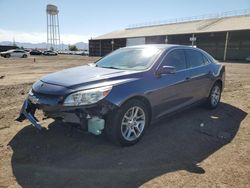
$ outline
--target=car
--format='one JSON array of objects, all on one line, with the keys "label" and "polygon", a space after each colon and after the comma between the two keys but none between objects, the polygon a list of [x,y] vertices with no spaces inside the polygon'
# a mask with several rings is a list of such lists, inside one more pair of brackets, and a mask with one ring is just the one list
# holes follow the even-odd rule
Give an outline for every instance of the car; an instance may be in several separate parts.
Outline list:
[{"label": "car", "polygon": [[9,50],[5,52],[2,52],[0,53],[2,57],[6,58],[15,57],[27,58],[29,54],[29,53],[23,50],[19,49],[12,49],[14,50]]},{"label": "car", "polygon": [[43,54],[43,55],[50,56],[57,56],[59,54],[57,52],[50,50],[46,50],[48,51],[44,51]]},{"label": "car", "polygon": [[84,50],[82,54],[84,56],[89,56],[89,51],[88,50]]},{"label": "car", "polygon": [[29,49],[24,49],[25,52],[30,53],[31,50]]},{"label": "car", "polygon": [[121,48],[100,59],[96,63],[63,70],[43,77],[33,84],[27,98],[24,102],[19,116],[16,120],[21,121],[27,118],[37,129],[42,129],[41,125],[35,117],[35,112],[38,108],[43,111],[45,116],[50,118],[70,124],[76,124],[83,129],[96,135],[104,134],[115,143],[127,146],[135,144],[141,139],[150,123],[166,115],[183,109],[198,103],[204,102],[208,108],[213,109],[219,105],[225,79],[225,66],[217,61],[210,55],[201,49],[178,45],[143,45]]},{"label": "car", "polygon": [[31,50],[30,53],[30,55],[42,55],[42,52],[39,50]]}]

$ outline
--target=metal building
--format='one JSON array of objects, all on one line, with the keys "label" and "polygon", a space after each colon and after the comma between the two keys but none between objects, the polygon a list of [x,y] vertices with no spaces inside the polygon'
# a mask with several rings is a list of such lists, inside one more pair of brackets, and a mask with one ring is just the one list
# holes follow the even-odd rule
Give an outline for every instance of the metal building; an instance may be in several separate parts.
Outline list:
[{"label": "metal building", "polygon": [[59,20],[58,15],[59,11],[57,7],[57,6],[49,4],[48,4],[46,9],[47,17],[47,49],[51,49],[52,48],[54,49],[59,48],[60,44],[60,39],[59,24]]},{"label": "metal building", "polygon": [[19,47],[12,45],[0,45],[0,52],[2,52],[14,49],[18,49]]},{"label": "metal building", "polygon": [[249,56],[250,56],[250,10],[246,10],[239,12],[231,12],[218,15],[196,17],[178,20],[170,21],[163,23],[147,25],[136,25],[120,31],[115,31],[98,37],[94,39],[89,40],[89,50],[90,56],[103,56],[118,48],[132,45],[147,44],[162,44],[166,43],[171,44],[193,45],[203,49],[213,55],[216,59],[225,60],[242,60]]}]

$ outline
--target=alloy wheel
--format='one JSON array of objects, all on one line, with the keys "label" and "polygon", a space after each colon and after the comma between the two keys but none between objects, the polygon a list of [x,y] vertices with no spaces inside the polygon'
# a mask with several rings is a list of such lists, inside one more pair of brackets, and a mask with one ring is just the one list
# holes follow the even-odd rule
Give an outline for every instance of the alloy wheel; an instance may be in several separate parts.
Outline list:
[{"label": "alloy wheel", "polygon": [[137,106],[136,106],[127,110],[127,111],[124,115],[121,124],[121,133],[125,140],[129,141],[133,141],[140,137],[143,131],[145,126],[146,118],[145,113],[143,109]]},{"label": "alloy wheel", "polygon": [[211,93],[211,102],[212,106],[216,106],[219,102],[220,100],[221,90],[219,86],[217,85],[215,85]]}]

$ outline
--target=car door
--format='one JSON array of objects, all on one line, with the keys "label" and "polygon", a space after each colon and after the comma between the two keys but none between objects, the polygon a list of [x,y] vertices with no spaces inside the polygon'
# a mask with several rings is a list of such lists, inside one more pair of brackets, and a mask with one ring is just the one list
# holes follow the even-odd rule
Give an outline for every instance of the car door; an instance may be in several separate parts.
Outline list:
[{"label": "car door", "polygon": [[22,57],[23,55],[23,51],[19,50],[16,50],[14,51],[12,56],[15,57]]},{"label": "car door", "polygon": [[185,49],[185,53],[187,62],[189,67],[187,72],[188,76],[188,86],[192,95],[192,99],[194,102],[203,98],[207,96],[208,90],[211,84],[211,76],[212,72],[210,71],[209,66],[210,64],[208,60],[203,54],[203,53],[196,49]]},{"label": "car door", "polygon": [[18,57],[18,50],[14,50],[11,54],[11,57]]},{"label": "car door", "polygon": [[189,104],[190,96],[188,92],[189,88],[187,88],[187,71],[186,73],[187,65],[184,50],[180,49],[174,49],[165,56],[158,69],[164,66],[172,66],[176,68],[175,73],[162,74],[157,78],[155,80],[155,88],[158,88],[154,92],[151,100],[154,104],[153,112],[156,118],[176,110],[185,106]]},{"label": "car door", "polygon": [[21,50],[17,51],[17,53],[16,57],[20,57],[19,58],[23,56],[23,51],[19,51]]}]

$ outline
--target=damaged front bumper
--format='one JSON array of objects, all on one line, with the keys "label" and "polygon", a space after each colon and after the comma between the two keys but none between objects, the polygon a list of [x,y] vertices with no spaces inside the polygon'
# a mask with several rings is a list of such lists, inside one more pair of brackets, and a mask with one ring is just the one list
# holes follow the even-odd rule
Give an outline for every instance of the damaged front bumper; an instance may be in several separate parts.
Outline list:
[{"label": "damaged front bumper", "polygon": [[60,120],[64,122],[69,123],[79,124],[81,128],[85,130],[89,130],[88,124],[88,120],[94,118],[104,119],[104,116],[108,114],[108,113],[116,108],[117,107],[113,104],[107,101],[103,100],[95,104],[86,106],[67,107],[60,104],[58,104],[54,106],[50,106],[45,104],[37,103],[36,102],[38,101],[30,100],[29,97],[24,101],[19,116],[16,120],[20,122],[25,121],[23,120],[28,119],[30,121],[33,126],[40,130],[43,129],[39,121],[35,116],[35,113],[37,109],[42,110],[44,114],[45,117]]},{"label": "damaged front bumper", "polygon": [[36,109],[34,105],[31,105],[29,101],[27,100],[29,99],[26,99],[23,104],[18,118],[16,120],[20,122],[24,121],[22,120],[28,119],[34,127],[35,127],[40,130],[42,129],[42,127],[36,117],[34,116],[35,112]]}]

